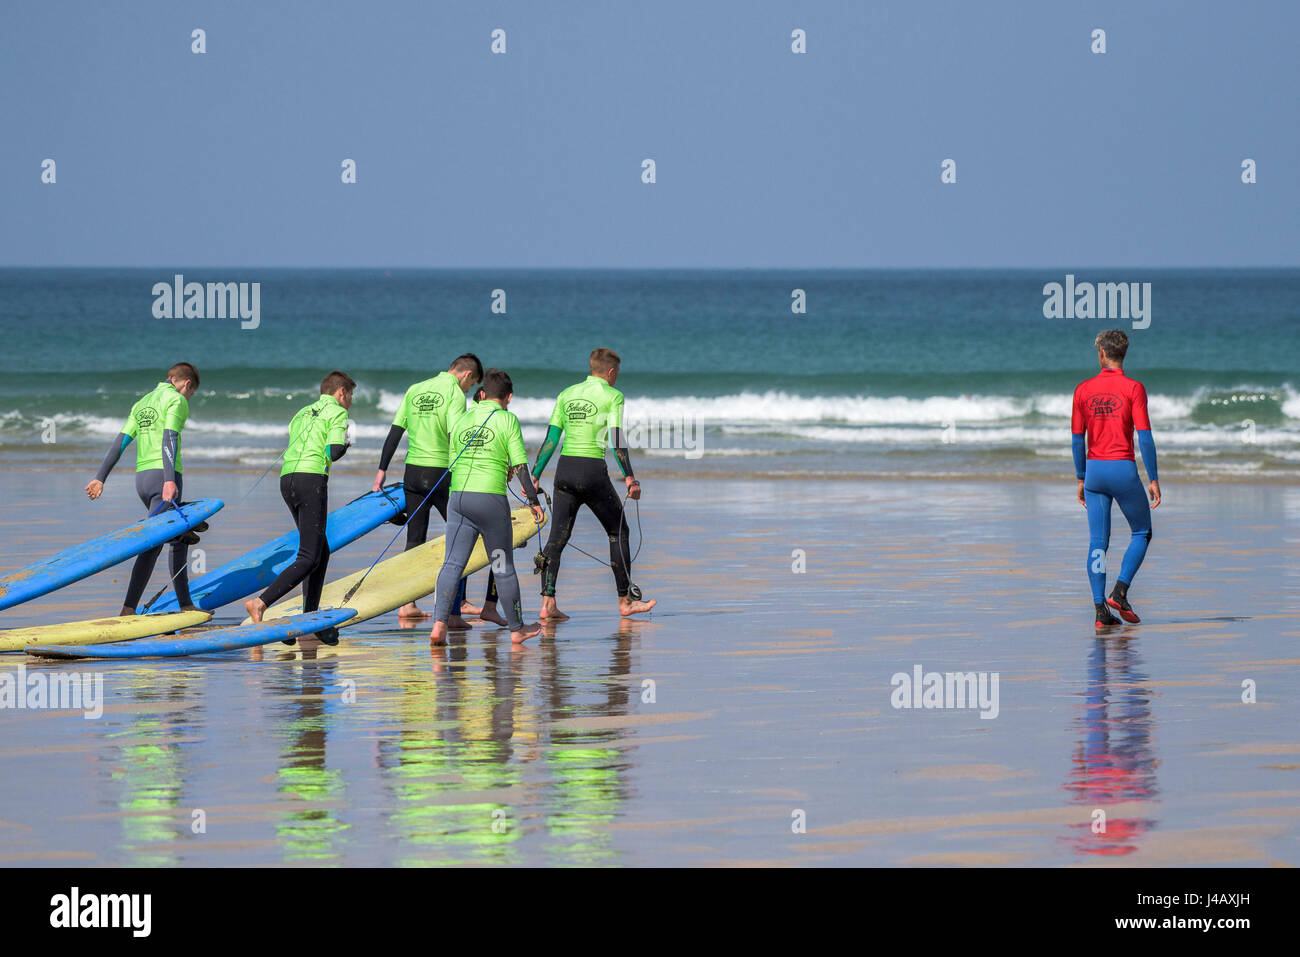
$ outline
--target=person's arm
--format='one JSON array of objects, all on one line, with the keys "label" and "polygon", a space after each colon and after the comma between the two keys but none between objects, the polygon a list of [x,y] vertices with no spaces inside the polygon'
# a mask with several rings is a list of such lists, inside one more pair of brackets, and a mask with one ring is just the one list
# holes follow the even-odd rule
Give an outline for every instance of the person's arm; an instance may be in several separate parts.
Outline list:
[{"label": "person's arm", "polygon": [[1086,507],[1086,501],[1084,493],[1084,484],[1086,476],[1086,449],[1085,442],[1086,422],[1079,396],[1079,386],[1073,393],[1071,430],[1072,434],[1072,453],[1077,479],[1077,486],[1076,495],[1078,502]]},{"label": "person's arm", "polygon": [[393,423],[385,440],[381,453],[378,472],[383,473],[387,471],[401,439],[405,432],[405,428]]},{"label": "person's arm", "polygon": [[1132,399],[1132,415],[1134,428],[1137,435],[1139,448],[1150,482],[1158,482],[1156,455],[1148,409],[1148,401],[1144,386],[1139,383],[1134,388]]},{"label": "person's arm", "polygon": [[1086,459],[1085,436],[1075,432],[1072,436],[1072,453],[1076,474],[1076,478],[1080,481],[1085,480],[1086,468]]},{"label": "person's arm", "polygon": [[112,442],[94,480],[102,484],[107,478],[132,440],[132,436],[124,433],[119,433]]},{"label": "person's arm", "polygon": [[542,521],[543,515],[538,498],[537,492],[529,472],[527,454],[522,435],[522,431],[518,418],[510,413],[505,413],[509,416],[507,445],[508,463],[507,482],[513,473],[517,473],[529,504],[533,510],[538,522]]},{"label": "person's arm", "polygon": [[1148,477],[1151,482],[1158,482],[1156,451],[1151,429],[1137,430],[1138,445]]},{"label": "person's arm", "polygon": [[548,425],[547,435],[533,468],[532,475],[534,480],[539,479],[550,459],[559,446],[564,426],[564,391],[556,400]]},{"label": "person's arm", "polygon": [[614,427],[611,433],[611,445],[614,456],[625,479],[630,478],[635,480],[630,460],[630,456],[625,434],[620,427]]},{"label": "person's arm", "polygon": [[548,432],[532,470],[533,478],[539,478],[558,446],[562,435],[562,429],[553,424],[548,426]]},{"label": "person's arm", "polygon": [[536,508],[540,505],[537,488],[534,484],[526,463],[510,467],[511,477],[517,476],[519,479],[529,505]]},{"label": "person's arm", "polygon": [[347,439],[348,416],[346,410],[340,409],[341,414],[336,415],[331,419],[327,439],[329,450],[329,457],[331,462],[337,461],[343,457],[349,446]]},{"label": "person's arm", "polygon": [[171,428],[164,429],[161,447],[161,454],[164,484],[170,483],[174,484],[176,479],[175,467],[179,446],[179,433]]}]

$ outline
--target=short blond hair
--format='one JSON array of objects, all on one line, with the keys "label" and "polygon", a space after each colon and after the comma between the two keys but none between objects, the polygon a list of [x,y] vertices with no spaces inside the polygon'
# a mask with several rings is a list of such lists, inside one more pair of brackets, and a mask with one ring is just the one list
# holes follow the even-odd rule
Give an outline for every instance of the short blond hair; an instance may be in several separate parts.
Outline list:
[{"label": "short blond hair", "polygon": [[620,357],[612,350],[601,347],[593,350],[589,359],[589,367],[592,374],[602,375],[621,366]]}]

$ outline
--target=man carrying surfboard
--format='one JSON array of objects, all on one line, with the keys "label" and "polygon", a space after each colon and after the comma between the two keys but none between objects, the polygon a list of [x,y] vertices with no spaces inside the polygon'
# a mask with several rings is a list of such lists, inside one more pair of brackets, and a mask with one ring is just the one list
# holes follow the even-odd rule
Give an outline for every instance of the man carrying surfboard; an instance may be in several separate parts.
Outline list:
[{"label": "man carrying surfboard", "polygon": [[521,643],[540,632],[540,623],[524,624],[518,581],[513,562],[514,543],[507,490],[508,479],[518,474],[525,494],[539,524],[545,518],[527,468],[527,456],[518,419],[507,410],[513,395],[513,383],[506,372],[490,368],[483,378],[482,398],[454,423],[451,441],[461,449],[451,468],[444,560],[437,580],[434,621],[429,640],[434,645],[445,644],[450,614],[465,566],[481,534],[489,558],[496,567],[498,593],[504,601],[506,619],[513,643]]},{"label": "man carrying surfboard", "polygon": [[596,348],[589,357],[590,374],[587,379],[559,393],[545,439],[532,471],[534,481],[538,480],[563,436],[563,451],[557,464],[552,507],[552,527],[543,554],[542,619],[563,621],[569,617],[557,609],[555,595],[561,554],[568,543],[579,508],[585,504],[602,524],[610,542],[610,564],[615,580],[622,617],[651,610],[658,602],[631,597],[629,532],[622,504],[614,490],[605,465],[605,450],[610,445],[623,476],[629,499],[639,500],[642,488],[633,473],[622,425],[624,396],[614,387],[622,361],[611,349]]},{"label": "man carrying surfboard", "polygon": [[[179,362],[169,369],[165,380],[134,404],[120,433],[115,437],[95,478],[84,488],[91,501],[100,497],[107,477],[131,441],[136,440],[136,491],[151,517],[180,502],[182,485],[182,462],[180,452],[180,436],[188,417],[188,401],[196,392],[199,385],[199,374],[191,363]],[[182,611],[195,611],[188,588],[188,545],[199,540],[192,530],[172,541],[169,558],[174,589]],[[121,612],[122,617],[134,615],[161,551],[161,545],[137,555]],[[195,529],[206,529],[205,523]]]},{"label": "man carrying surfboard", "polygon": [[[1077,480],[1077,499],[1087,510],[1090,540],[1086,566],[1094,600],[1095,628],[1100,629],[1119,624],[1111,608],[1132,624],[1141,621],[1127,600],[1129,587],[1144,558],[1152,533],[1151,510],[1160,504],[1161,494],[1157,476],[1157,462],[1144,385],[1124,375],[1123,362],[1130,341],[1122,330],[1108,330],[1097,335],[1095,342],[1101,373],[1077,385],[1073,397],[1072,448]],[[1110,597],[1104,597],[1112,502],[1117,501],[1131,528],[1131,538]],[[1135,431],[1150,485],[1144,490],[1135,464],[1133,436]]]},{"label": "man carrying surfboard", "polygon": [[[326,532],[328,509],[327,490],[330,465],[345,454],[349,445],[347,438],[348,414],[356,384],[346,373],[336,370],[326,375],[320,385],[320,398],[297,412],[289,424],[290,440],[284,456],[280,484],[282,497],[289,509],[299,533],[299,547],[295,561],[282,572],[261,595],[245,601],[245,607],[253,623],[260,623],[265,609],[303,582],[303,613],[318,610],[330,554]],[[338,629],[332,627],[316,635],[326,645],[338,644]],[[292,645],[295,638],[284,641]]]},{"label": "man carrying surfboard", "polygon": [[[387,470],[404,433],[409,437],[403,480],[406,510],[406,551],[426,543],[430,508],[435,508],[446,522],[449,491],[450,429],[466,409],[465,397],[483,377],[481,361],[471,352],[455,358],[446,371],[408,387],[396,412],[382,451],[373,489],[377,493],[383,486]],[[459,599],[449,620],[449,627],[469,627],[461,614],[480,615],[485,611],[465,603],[465,582],[459,584]],[[431,617],[412,601],[399,608],[399,619],[418,619]],[[503,625],[507,623],[489,607],[484,617]],[[495,602],[497,595],[489,572],[488,603]]]}]

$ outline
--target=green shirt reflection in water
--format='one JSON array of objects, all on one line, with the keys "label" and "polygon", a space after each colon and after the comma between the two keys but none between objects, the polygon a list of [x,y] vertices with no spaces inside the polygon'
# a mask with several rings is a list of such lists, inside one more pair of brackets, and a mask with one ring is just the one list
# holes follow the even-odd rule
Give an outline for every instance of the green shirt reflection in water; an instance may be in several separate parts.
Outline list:
[{"label": "green shirt reflection in water", "polygon": [[622,799],[619,765],[626,759],[620,749],[613,748],[566,746],[548,748],[546,757],[552,771],[555,795],[553,809],[546,817],[546,827],[549,837],[565,839],[565,843],[546,847],[548,851],[568,857],[575,864],[594,864],[618,859],[618,850],[612,846],[612,833],[609,826],[616,818]]},{"label": "green shirt reflection in water", "polygon": [[287,693],[303,695],[296,706],[300,714],[287,725],[291,744],[284,751],[277,773],[277,791],[311,806],[290,812],[276,821],[285,861],[328,861],[339,857],[341,852],[337,838],[349,825],[339,820],[330,804],[340,801],[346,789],[342,771],[325,767],[327,731],[332,716],[323,707],[324,695],[332,692],[321,678],[314,677],[305,681],[302,689],[284,689]]},{"label": "green shirt reflection in water", "polygon": [[[468,859],[506,865],[520,862],[511,846],[523,835],[519,806],[509,800],[491,801],[490,792],[517,788],[523,784],[523,768],[511,759],[512,744],[498,739],[494,731],[494,711],[502,702],[490,681],[451,679],[410,685],[402,693],[398,710],[404,721],[393,755],[398,763],[386,774],[395,793],[401,802],[392,815],[398,841],[421,848],[463,849],[471,853]],[[397,864],[458,863],[456,858],[442,860],[425,853],[400,857]],[[445,728],[429,727],[440,706],[454,710],[456,717]],[[448,800],[466,792],[477,792],[479,799],[448,804]]]},{"label": "green shirt reflection in water", "polygon": [[111,772],[113,779],[122,785],[123,791],[118,803],[120,809],[129,813],[121,819],[124,849],[128,852],[130,865],[152,867],[179,864],[175,843],[179,837],[177,808],[183,775],[179,758],[179,746],[168,742],[174,731],[165,717],[141,716],[132,720],[130,730],[121,733],[128,736],[121,749],[122,767]]}]

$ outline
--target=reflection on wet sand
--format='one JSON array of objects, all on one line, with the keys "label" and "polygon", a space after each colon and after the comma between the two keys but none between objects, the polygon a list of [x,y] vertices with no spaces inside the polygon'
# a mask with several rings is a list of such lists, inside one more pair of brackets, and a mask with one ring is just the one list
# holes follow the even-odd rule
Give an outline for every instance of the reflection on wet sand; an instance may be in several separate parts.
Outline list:
[{"label": "reflection on wet sand", "polygon": [[1128,855],[1138,850],[1143,836],[1157,824],[1154,818],[1137,815],[1111,817],[1109,809],[1116,804],[1154,799],[1158,793],[1155,770],[1160,765],[1154,750],[1151,704],[1152,693],[1137,648],[1137,639],[1124,634],[1097,638],[1090,649],[1081,710],[1073,720],[1078,738],[1065,790],[1079,803],[1091,809],[1090,820],[1071,824],[1068,840],[1077,854]]}]

